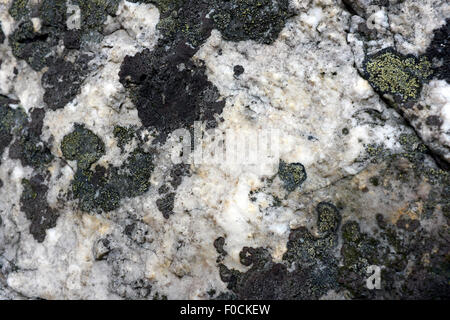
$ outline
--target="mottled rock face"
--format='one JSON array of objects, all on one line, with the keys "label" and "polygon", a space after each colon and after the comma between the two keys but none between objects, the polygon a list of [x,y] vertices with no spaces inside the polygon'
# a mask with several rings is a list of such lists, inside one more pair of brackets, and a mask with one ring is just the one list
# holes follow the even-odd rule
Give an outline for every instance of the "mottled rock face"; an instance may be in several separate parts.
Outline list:
[{"label": "mottled rock face", "polygon": [[[450,291],[448,222],[450,217],[450,91],[448,66],[449,6],[445,0],[368,1],[288,0],[93,0],[47,1],[9,0],[0,3],[0,299],[36,298],[61,299],[449,299]],[[379,287],[367,280],[374,270],[380,270]]]}]

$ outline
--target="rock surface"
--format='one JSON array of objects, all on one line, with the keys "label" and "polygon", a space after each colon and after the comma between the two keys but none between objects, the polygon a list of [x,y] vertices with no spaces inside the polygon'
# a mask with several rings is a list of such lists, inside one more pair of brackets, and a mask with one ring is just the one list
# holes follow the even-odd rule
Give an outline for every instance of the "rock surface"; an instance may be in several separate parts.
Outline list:
[{"label": "rock surface", "polygon": [[[446,0],[210,0],[0,0],[0,299],[450,299],[449,231],[450,207],[450,130],[449,35],[450,7]],[[368,280],[374,268],[380,270],[381,287],[372,288]]]}]

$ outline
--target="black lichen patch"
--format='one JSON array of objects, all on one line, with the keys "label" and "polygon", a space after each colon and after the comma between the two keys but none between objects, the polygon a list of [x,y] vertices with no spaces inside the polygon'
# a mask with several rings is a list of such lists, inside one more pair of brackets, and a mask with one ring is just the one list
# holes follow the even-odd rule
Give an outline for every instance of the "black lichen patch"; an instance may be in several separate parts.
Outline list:
[{"label": "black lichen patch", "polygon": [[61,150],[65,159],[77,161],[78,168],[83,169],[89,169],[90,166],[101,158],[105,153],[105,146],[102,140],[90,130],[85,128],[84,125],[75,124],[73,132],[72,132],[64,137],[61,144]]},{"label": "black lichen patch", "polygon": [[[62,33],[66,28],[66,2],[49,0],[39,4],[33,4],[32,12],[37,12],[33,15],[41,19],[41,27],[39,31],[35,31],[28,12],[23,15],[20,23],[9,39],[9,43],[15,57],[25,60],[35,70],[40,70],[45,66],[50,65],[55,50],[53,49],[58,43]],[[12,11],[15,3],[22,4],[18,7],[23,9],[23,3],[28,1],[19,0],[14,3],[10,10]]]},{"label": "black lichen patch", "polygon": [[241,76],[240,75],[244,73],[245,69],[240,65],[237,65],[233,67],[234,76],[237,77]]},{"label": "black lichen patch", "polygon": [[[2,44],[4,42],[5,38],[5,36],[2,29],[2,25],[0,21],[0,44]],[[1,62],[0,64],[1,66]]]},{"label": "black lichen patch", "polygon": [[280,160],[279,166],[279,170],[278,174],[281,180],[283,181],[285,189],[290,192],[293,191],[301,186],[307,177],[306,171],[303,165],[299,163],[287,163],[282,160]]},{"label": "black lichen patch", "polygon": [[120,80],[123,85],[131,89],[138,112],[139,117],[146,127],[155,127],[161,134],[166,135],[179,128],[191,128],[195,121],[205,121],[209,123],[215,123],[215,115],[220,114],[225,104],[224,100],[219,102],[219,94],[217,88],[210,83],[205,74],[205,67],[195,65],[190,59],[193,53],[192,49],[183,46],[170,53],[166,52],[164,48],[158,48],[152,52],[146,50],[133,57],[126,57],[120,71]]},{"label": "black lichen patch", "polygon": [[214,242],[213,244],[218,254],[219,254],[222,256],[226,256],[227,254],[226,250],[224,248],[225,242],[225,238],[223,237],[218,237]]},{"label": "black lichen patch", "polygon": [[254,40],[263,43],[270,44],[276,39],[283,28],[287,19],[293,15],[289,9],[289,0],[238,0],[234,1],[220,0],[215,3],[215,12],[213,15],[213,19],[217,28],[221,32],[224,39],[233,41]]},{"label": "black lichen patch", "polygon": [[[42,84],[45,89],[44,101],[54,110],[62,107],[72,100],[79,91],[82,82],[89,72],[87,65],[89,58],[83,51],[89,51],[87,44],[94,38],[98,40],[102,35],[103,25],[108,15],[115,15],[119,0],[77,0],[72,3],[79,5],[81,12],[82,30],[68,30],[66,25],[67,15],[66,1],[48,0],[37,3],[31,3],[27,5],[28,1],[16,0],[9,11],[20,22],[9,38],[9,44],[15,57],[26,61],[37,72],[45,67],[49,68],[42,78]],[[31,21],[32,17],[40,18],[41,26],[39,30],[35,30]],[[65,44],[65,49],[62,53],[57,50],[57,45],[62,42]],[[72,50],[79,50],[84,47],[80,53]]]},{"label": "black lichen patch", "polygon": [[[72,100],[79,91],[81,84],[88,72],[87,64],[89,60],[88,55],[81,53],[76,53],[75,58],[71,57],[71,62],[65,58],[69,49],[79,49],[81,45],[81,34],[77,31],[67,30],[66,24],[67,12],[66,2],[49,0],[37,5],[33,9],[33,16],[41,18],[41,26],[39,31],[35,31],[29,16],[23,20],[18,26],[11,36],[9,41],[13,54],[19,59],[25,60],[33,69],[38,71],[47,66],[49,71],[46,71],[42,78],[42,84],[45,89],[44,100],[49,107],[54,110],[62,107]],[[56,47],[62,40],[67,48],[60,54],[57,53]]]},{"label": "black lichen patch", "polygon": [[428,58],[433,63],[434,75],[439,79],[443,79],[450,83],[450,19],[447,19],[445,24],[441,28],[434,30],[434,37],[432,41],[427,49],[425,54]]},{"label": "black lichen patch", "polygon": [[[27,5],[28,0],[16,0],[10,9],[10,14],[21,22],[10,38],[10,45],[15,56],[28,62],[33,69],[40,70],[45,66],[52,67],[52,62],[50,58],[55,55],[55,47],[62,39],[67,49],[80,49],[82,36],[85,35],[87,40],[94,31],[101,37],[103,25],[108,15],[114,16],[118,6],[119,0],[77,0],[72,3],[79,5],[81,13],[81,23],[82,29],[79,31],[68,30],[66,25],[67,17],[67,7],[65,1],[53,0],[47,0],[37,4]],[[31,20],[31,16],[40,18],[42,26],[39,31],[35,31]]]},{"label": "black lichen patch", "polygon": [[45,178],[41,175],[35,175],[30,180],[24,179],[22,181],[23,191],[21,197],[21,210],[25,213],[27,218],[31,221],[30,232],[36,241],[43,242],[46,235],[46,230],[55,227],[58,216],[57,211],[49,207],[46,200],[48,188],[45,184]]},{"label": "black lichen patch", "polygon": [[432,67],[431,63],[426,56],[416,57],[411,55],[405,56],[397,52],[392,48],[386,48],[372,55],[367,56],[363,64],[364,76],[375,90],[381,94],[388,94],[392,96],[396,102],[403,104],[409,101],[413,101],[419,98],[423,83],[429,80],[433,73]]},{"label": "black lichen patch", "polygon": [[175,213],[173,211],[174,207],[175,193],[169,193],[164,196],[164,197],[157,200],[156,203],[157,206],[159,211],[163,214],[164,218],[168,219],[171,215]]},{"label": "black lichen patch", "polygon": [[63,58],[58,58],[53,61],[47,72],[45,72],[42,78],[42,84],[45,89],[44,97],[43,98],[45,103],[53,110],[55,110],[63,107],[68,103],[80,92],[80,88],[84,80],[88,73],[88,63],[91,58],[87,55],[82,54],[78,56],[74,62],[67,61]]},{"label": "black lichen patch", "polygon": [[68,49],[73,49],[77,50],[80,49],[81,43],[81,32],[78,30],[69,30],[64,33],[64,46]]},{"label": "black lichen patch", "polygon": [[26,122],[21,129],[20,133],[10,147],[9,156],[13,159],[20,159],[23,166],[30,166],[36,169],[43,169],[55,158],[51,153],[50,149],[46,142],[42,141],[40,137],[42,133],[43,121],[46,112],[42,109],[34,109],[31,113],[31,121]]},{"label": "black lichen patch", "polygon": [[[13,101],[0,95],[0,157],[8,145],[10,145],[9,156],[13,159],[20,159],[23,166],[31,166],[35,171],[34,176],[29,180],[24,179],[22,182],[23,190],[21,197],[21,210],[25,213],[27,218],[31,221],[30,232],[39,243],[45,240],[46,230],[55,226],[58,215],[57,211],[49,207],[46,201],[48,187],[45,185],[46,169],[48,164],[54,159],[46,143],[40,140],[40,136],[42,132],[43,120],[45,113],[43,109],[34,109],[31,113],[31,119],[29,120],[24,110],[17,106],[17,101]],[[16,105],[13,109],[10,105]]]}]

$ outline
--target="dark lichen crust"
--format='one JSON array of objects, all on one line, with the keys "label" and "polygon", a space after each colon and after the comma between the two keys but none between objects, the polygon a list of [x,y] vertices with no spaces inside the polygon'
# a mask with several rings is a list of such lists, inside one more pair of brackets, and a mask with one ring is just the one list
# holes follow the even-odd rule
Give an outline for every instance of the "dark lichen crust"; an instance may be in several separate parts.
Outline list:
[{"label": "dark lichen crust", "polygon": [[223,0],[221,1],[216,1],[215,10],[217,11],[213,14],[213,18],[216,28],[220,30],[224,39],[232,41],[253,40],[264,43],[270,44],[277,38],[279,33],[283,28],[287,19],[293,14],[289,9],[289,0],[283,0],[274,1],[270,0],[245,0],[231,1]]},{"label": "dark lichen crust", "polygon": [[38,242],[43,242],[45,238],[47,229],[52,228],[56,226],[56,221],[59,215],[57,210],[53,209],[48,206],[46,197],[47,195],[48,187],[44,184],[45,180],[42,175],[36,175],[29,180],[23,179],[22,183],[23,191],[21,197],[21,209],[25,214],[31,223],[30,228],[30,232]]}]

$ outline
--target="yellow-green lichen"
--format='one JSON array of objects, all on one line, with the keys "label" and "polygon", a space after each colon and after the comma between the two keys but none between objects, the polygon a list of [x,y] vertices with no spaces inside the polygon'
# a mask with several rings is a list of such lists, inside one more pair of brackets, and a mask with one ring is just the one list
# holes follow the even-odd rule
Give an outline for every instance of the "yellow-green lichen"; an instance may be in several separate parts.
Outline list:
[{"label": "yellow-green lichen", "polygon": [[366,78],[375,90],[383,94],[389,94],[397,98],[402,102],[416,99],[419,97],[423,81],[429,78],[433,72],[430,63],[426,57],[417,58],[413,56],[404,56],[396,52],[392,48],[387,48],[367,58],[364,63],[364,69]]},{"label": "yellow-green lichen", "polygon": [[19,20],[30,12],[28,8],[28,0],[14,0],[9,10],[9,13],[14,19]]},{"label": "yellow-green lichen", "polygon": [[61,150],[65,159],[70,160],[75,160],[78,162],[78,166],[83,169],[87,169],[101,157],[105,152],[105,146],[102,140],[91,131],[83,126],[84,125],[75,124],[75,130],[71,133],[65,136],[64,137],[61,144]]}]

